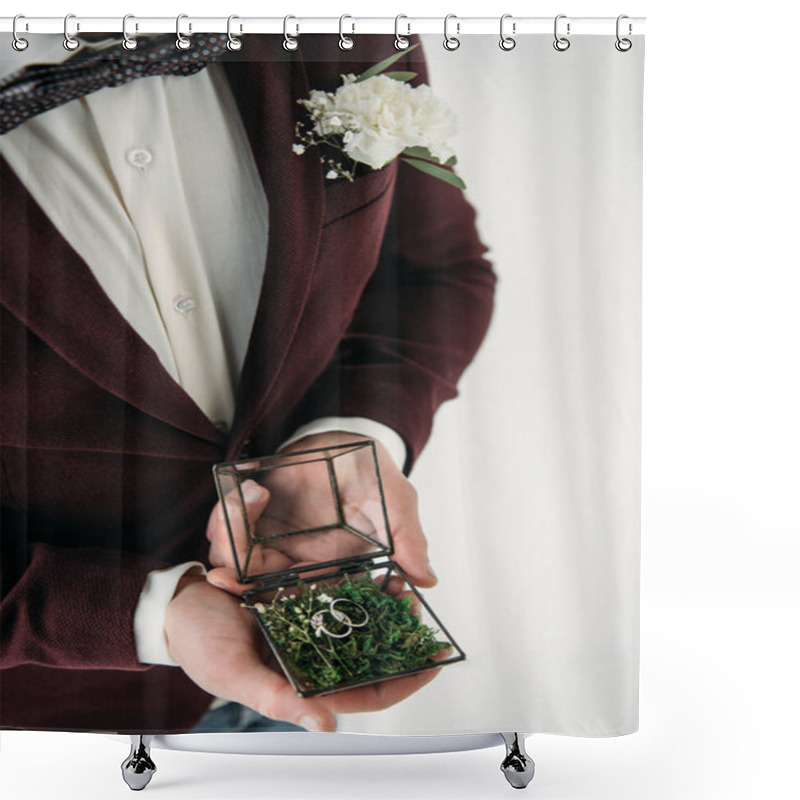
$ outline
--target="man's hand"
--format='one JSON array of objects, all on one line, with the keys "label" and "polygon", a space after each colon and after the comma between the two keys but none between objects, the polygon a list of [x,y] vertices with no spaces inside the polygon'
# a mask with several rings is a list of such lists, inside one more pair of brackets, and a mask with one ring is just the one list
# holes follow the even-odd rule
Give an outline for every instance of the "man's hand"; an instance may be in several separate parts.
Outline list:
[{"label": "man's hand", "polygon": [[210,585],[202,576],[187,575],[183,577],[166,611],[165,632],[170,654],[196,684],[209,693],[239,702],[273,719],[286,720],[315,731],[335,731],[335,713],[354,713],[381,710],[399,702],[420,689],[438,674],[438,669],[343,691],[322,698],[299,698],[272,658],[271,652],[251,612],[241,607],[239,599]]},{"label": "man's hand", "polygon": [[[245,512],[252,528],[257,528],[258,536],[271,536],[290,530],[303,529],[330,522],[332,511],[329,477],[322,461],[318,463],[274,471],[273,495],[254,481],[246,481],[242,486],[246,504]],[[418,516],[416,491],[381,444],[375,441],[388,516],[395,547],[394,559],[417,587],[433,587],[438,581],[428,561],[427,544]],[[250,555],[248,575],[279,571],[351,555],[359,555],[358,548],[364,544],[351,534],[330,532],[278,539],[254,550]],[[237,582],[230,539],[221,506],[219,502],[210,516],[207,533],[210,544],[209,562],[216,568],[208,572],[207,580],[215,586],[240,596],[248,587]],[[361,518],[367,527],[380,530],[382,523],[372,484],[355,468],[338,476],[340,493],[351,518]],[[331,432],[305,437],[293,443],[283,453],[328,447],[363,439],[363,437],[345,432]],[[229,515],[240,563],[247,557],[247,538],[240,510],[228,507]]]}]

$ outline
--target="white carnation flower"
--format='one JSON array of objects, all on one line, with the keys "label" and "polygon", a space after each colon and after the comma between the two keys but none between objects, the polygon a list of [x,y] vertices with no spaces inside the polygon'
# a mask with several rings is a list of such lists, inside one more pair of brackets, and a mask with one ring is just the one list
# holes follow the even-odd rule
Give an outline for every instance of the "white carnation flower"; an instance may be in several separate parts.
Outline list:
[{"label": "white carnation flower", "polygon": [[315,125],[322,136],[329,132],[353,131],[344,143],[345,152],[353,159],[378,170],[403,152],[407,147],[418,146],[427,147],[433,155],[444,162],[454,154],[446,140],[457,132],[457,121],[455,115],[446,102],[434,95],[430,87],[424,84],[416,87],[383,75],[377,75],[361,82],[348,81],[332,95],[328,93],[325,103],[315,99],[315,107],[324,112]]},{"label": "white carnation flower", "polygon": [[[411,148],[421,148],[420,158],[446,163],[455,153],[448,142],[458,131],[457,119],[449,105],[424,84],[414,87],[408,83],[379,74],[363,80],[352,74],[342,75],[342,85],[334,92],[312,90],[308,98],[297,101],[308,111],[309,119],[298,124],[297,135],[300,139],[293,147],[294,153],[301,154],[310,147],[320,145],[341,150],[343,156],[333,157],[329,154],[320,155],[327,181],[342,177],[351,181],[355,178],[354,164],[362,163],[373,170],[379,170]],[[463,185],[456,176],[436,175],[458,185]]]}]

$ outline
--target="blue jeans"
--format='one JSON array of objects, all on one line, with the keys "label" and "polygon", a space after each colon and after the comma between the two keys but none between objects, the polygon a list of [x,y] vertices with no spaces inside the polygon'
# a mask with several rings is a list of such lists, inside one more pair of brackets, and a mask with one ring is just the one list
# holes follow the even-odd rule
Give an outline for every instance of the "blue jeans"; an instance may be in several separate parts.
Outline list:
[{"label": "blue jeans", "polygon": [[307,729],[285,721],[272,719],[264,716],[250,708],[235,702],[229,702],[207,712],[191,732],[196,733],[241,732],[301,732]]}]

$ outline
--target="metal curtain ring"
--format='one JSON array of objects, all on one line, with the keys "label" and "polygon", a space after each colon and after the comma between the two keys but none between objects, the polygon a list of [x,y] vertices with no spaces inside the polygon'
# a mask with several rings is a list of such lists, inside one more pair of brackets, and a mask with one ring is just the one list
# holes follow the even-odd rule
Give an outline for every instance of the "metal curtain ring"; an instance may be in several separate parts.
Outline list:
[{"label": "metal curtain ring", "polygon": [[[181,19],[188,18],[188,14],[179,14],[176,19],[176,47],[180,50],[188,50],[191,45],[191,40],[182,34],[180,29]],[[191,33],[192,26],[190,22],[189,25],[189,32]]]},{"label": "metal curtain ring", "polygon": [[76,14],[67,14],[64,19],[64,36],[63,47],[69,51],[74,51],[81,45],[78,39],[73,37],[69,34],[68,27],[69,19],[76,18]]},{"label": "metal curtain ring", "polygon": [[[122,47],[127,50],[133,50],[138,46],[138,42],[135,38],[128,35],[127,30],[127,21],[130,19],[135,19],[134,15],[130,14],[126,14],[123,18],[122,27],[122,34],[123,36]],[[138,30],[138,24],[135,22],[135,29]]]},{"label": "metal curtain ring", "polygon": [[[17,24],[19,19],[25,19],[24,15],[19,14],[14,16],[12,26],[12,30],[13,36],[12,45],[15,50],[20,52],[26,50],[29,45],[29,43],[27,39],[20,37],[17,31]],[[27,29],[27,22],[26,25],[26,31]]]},{"label": "metal curtain ring", "polygon": [[[364,627],[370,619],[369,614],[365,608],[358,602],[347,598],[337,598],[330,603],[330,613],[336,620],[353,628]],[[358,622],[354,622],[349,614],[336,609],[336,605],[343,603],[356,607],[364,619]]]},{"label": "metal curtain ring", "polygon": [[[507,36],[504,31],[504,24],[506,19],[512,18],[512,14],[503,14],[500,20],[500,37],[499,46],[502,50],[507,51],[513,50],[516,45],[515,39],[511,36]],[[512,21],[512,33],[516,34],[516,24]]]},{"label": "metal curtain ring", "polygon": [[[620,36],[621,20],[630,18],[626,15],[621,15],[617,17],[616,24],[616,39],[615,46],[618,51],[622,52],[626,52],[630,50],[632,46],[632,41],[628,38],[623,38]],[[632,26],[629,22],[628,27],[628,34],[632,34]]]},{"label": "metal curtain ring", "polygon": [[[558,30],[559,20],[568,18],[565,14],[560,14],[555,17],[554,24],[554,37],[555,37],[553,45],[556,50],[563,52],[569,49],[571,42],[564,36],[560,36]],[[570,33],[570,23],[567,21],[566,32],[567,37]]]},{"label": "metal curtain ring", "polygon": [[399,32],[399,23],[401,19],[408,19],[406,15],[399,15],[395,17],[395,41],[394,45],[397,50],[403,50],[409,47],[410,42],[407,36],[410,36],[410,24],[406,23],[408,30],[406,36],[402,36]]},{"label": "metal curtain ring", "polygon": [[[291,15],[287,15],[284,19],[283,29],[284,37],[283,48],[288,51],[293,51],[297,49],[299,44],[297,39],[288,35],[288,24],[289,20],[294,20],[297,18]],[[295,36],[299,35],[299,26],[296,22],[296,27]]]},{"label": "metal curtain ring", "polygon": [[[451,37],[448,33],[448,24],[450,19],[457,19],[456,14],[448,14],[444,20],[444,36],[443,45],[445,49],[452,52],[458,49],[460,45],[460,40],[455,36]],[[456,25],[456,34],[460,33],[460,24],[457,20]]]},{"label": "metal curtain ring", "polygon": [[[349,14],[345,14],[340,17],[339,24],[339,48],[346,51],[352,50],[355,44],[354,39],[351,37],[343,35],[343,24],[345,19],[353,19]],[[354,23],[351,23],[351,33],[354,33],[355,27]]]},{"label": "metal curtain ring", "polygon": [[[240,50],[243,46],[241,38],[237,38],[232,35],[232,21],[235,19],[239,19],[239,17],[235,15],[228,16],[227,27],[227,41],[226,46],[228,50],[234,52]],[[240,23],[239,29],[242,33],[242,26]]]}]

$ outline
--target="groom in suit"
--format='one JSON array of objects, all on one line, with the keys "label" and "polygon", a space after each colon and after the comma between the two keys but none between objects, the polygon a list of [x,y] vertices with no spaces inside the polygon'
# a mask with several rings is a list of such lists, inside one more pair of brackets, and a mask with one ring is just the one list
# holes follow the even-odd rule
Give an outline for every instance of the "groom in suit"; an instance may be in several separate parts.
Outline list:
[{"label": "groom in suit", "polygon": [[[365,436],[376,440],[398,560],[418,587],[435,584],[408,474],[430,433],[434,410],[456,394],[456,382],[480,345],[491,316],[494,276],[476,232],[473,211],[460,190],[396,162],[350,181],[329,181],[313,149],[299,156],[292,149],[301,100],[313,89],[336,90],[344,73],[359,73],[390,54],[390,37],[359,37],[354,52],[342,54],[334,37],[304,37],[297,53],[285,53],[278,37],[259,36],[187,76],[155,76],[88,93],[19,123],[0,138],[0,228],[2,444],[2,663],[0,728],[175,732],[194,728],[217,695],[308,729],[334,730],[336,713],[382,709],[418,690],[434,673],[402,678],[321,698],[300,699],[267,660],[260,635],[224,580],[223,530],[214,510],[213,463],[277,451],[325,446]],[[395,68],[417,72],[416,84],[428,80],[420,50],[406,55]]]}]

